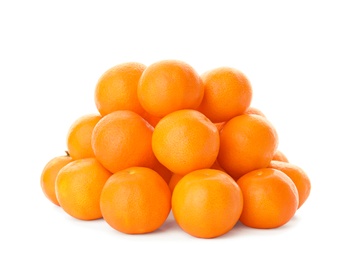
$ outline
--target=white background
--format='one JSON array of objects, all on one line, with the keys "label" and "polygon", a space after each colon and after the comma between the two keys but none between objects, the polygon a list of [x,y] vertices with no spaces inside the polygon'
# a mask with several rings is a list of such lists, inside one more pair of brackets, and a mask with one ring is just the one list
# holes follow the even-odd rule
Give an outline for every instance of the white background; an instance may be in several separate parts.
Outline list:
[{"label": "white background", "polygon": [[[225,259],[315,259],[322,256],[326,259],[348,259],[348,171],[348,131],[349,41],[348,36],[349,10],[345,1],[209,1],[32,1],[0,1],[0,109],[1,117],[0,148],[1,154],[0,177],[0,259],[18,259],[22,258],[49,259],[135,259],[141,257],[147,259]],[[227,235],[214,239],[199,239],[189,236],[177,227],[171,215],[160,231],[145,235],[124,235],[112,229],[102,220],[86,222],[73,219],[47,200],[40,189],[40,175],[45,164],[53,157],[64,153],[66,133],[72,122],[81,115],[96,112],[93,96],[96,82],[105,70],[121,62],[136,61],[148,65],[161,59],[178,59],[188,62],[200,73],[219,66],[230,66],[242,70],[251,81],[254,92],[252,105],[262,110],[277,129],[280,140],[279,147],[293,163],[301,167],[308,173],[313,185],[310,197],[289,223],[279,229],[265,230],[249,229],[238,223]]]}]

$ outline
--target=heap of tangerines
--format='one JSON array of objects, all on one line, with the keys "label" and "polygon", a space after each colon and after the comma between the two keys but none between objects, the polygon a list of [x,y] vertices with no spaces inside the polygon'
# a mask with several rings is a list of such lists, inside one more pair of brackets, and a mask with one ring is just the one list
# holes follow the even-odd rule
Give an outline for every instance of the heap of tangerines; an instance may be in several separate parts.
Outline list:
[{"label": "heap of tangerines", "polygon": [[134,234],[148,233],[157,230],[166,220],[171,210],[175,220],[182,230],[195,237],[210,238],[221,236],[231,230],[238,221],[251,228],[276,228],[287,223],[308,198],[311,187],[309,178],[302,168],[289,162],[287,158],[278,148],[278,136],[276,130],[261,111],[250,106],[252,98],[252,88],[250,82],[242,72],[230,67],[219,67],[200,75],[186,62],[175,60],[163,60],[147,66],[133,62],[120,64],[109,69],[98,79],[94,94],[96,107],[99,113],[83,115],[74,122],[67,132],[67,155],[55,157],[46,164],[41,175],[41,187],[47,198],[74,218],[85,220],[103,219],[113,228],[123,233]]}]

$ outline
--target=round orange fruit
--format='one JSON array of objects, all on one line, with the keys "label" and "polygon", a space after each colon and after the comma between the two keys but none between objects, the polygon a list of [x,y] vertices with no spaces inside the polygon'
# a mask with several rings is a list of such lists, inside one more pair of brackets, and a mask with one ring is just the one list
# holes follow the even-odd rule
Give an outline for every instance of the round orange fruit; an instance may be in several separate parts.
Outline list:
[{"label": "round orange fruit", "polygon": [[162,117],[177,110],[184,109],[196,109],[201,103],[204,93],[204,88],[200,77],[194,69],[188,64],[182,61],[174,60],[162,60],[149,65],[144,71],[140,79],[138,87],[138,98],[143,108],[150,114],[156,117]]},{"label": "round orange fruit", "polygon": [[104,116],[112,112],[119,110],[131,110],[141,115],[145,112],[138,99],[137,90],[139,80],[146,66],[140,63],[134,62],[127,62],[115,66],[104,72],[98,81],[95,90],[95,103],[98,110],[102,116]]},{"label": "round orange fruit", "polygon": [[141,167],[130,167],[114,174],[109,178],[104,187],[101,196],[100,205],[103,217],[111,227],[121,232],[129,234],[140,234],[152,232],[158,229],[166,220],[171,209],[171,193],[167,184],[159,174],[149,168]]},{"label": "round orange fruit", "polygon": [[243,205],[243,199],[241,190],[235,181],[227,174],[221,171],[212,169],[201,169],[187,174],[181,179],[178,182],[174,189],[172,196],[172,210],[174,218],[180,227],[187,233],[195,237],[204,238],[212,238],[220,236],[230,231],[238,221],[242,211]]},{"label": "round orange fruit", "polygon": [[299,201],[298,194],[296,187],[292,180],[285,174],[281,171],[269,168],[264,168],[252,171],[244,175],[238,179],[237,183],[241,189],[243,196],[243,208],[240,220],[245,226],[256,228],[276,228],[285,224],[293,217],[297,210]]},{"label": "round orange fruit", "polygon": [[62,168],[57,175],[55,186],[57,199],[62,209],[72,217],[82,220],[92,220],[101,218],[102,216],[99,204],[101,191],[106,181],[112,174],[104,168],[95,158],[87,158],[73,161]]},{"label": "round orange fruit", "polygon": [[278,136],[276,131],[272,124],[264,117],[257,115],[241,115],[231,119],[225,124],[220,132],[220,150],[217,158],[220,166],[236,180],[246,173],[259,168],[267,167],[271,160],[278,146]]},{"label": "round orange fruit", "polygon": [[111,113],[103,117],[96,125],[92,133],[92,146],[96,159],[107,169],[113,173],[134,166],[149,166],[154,164],[155,157],[152,151],[151,142],[153,131],[153,127],[135,112],[127,110],[119,110]]},{"label": "round orange fruit", "polygon": [[198,169],[209,168],[214,162],[216,160],[219,149],[219,135],[217,127],[205,116],[201,113],[195,110],[186,109],[173,112],[161,119],[156,126],[152,138],[152,146],[154,154],[161,164],[162,164],[172,172],[178,174],[185,174]]},{"label": "round orange fruit", "polygon": [[219,67],[206,72],[201,76],[204,87],[204,96],[198,110],[207,116],[213,123],[225,122],[236,116],[243,114],[250,105],[252,98],[252,88],[248,79],[243,73],[233,68],[227,67]]}]

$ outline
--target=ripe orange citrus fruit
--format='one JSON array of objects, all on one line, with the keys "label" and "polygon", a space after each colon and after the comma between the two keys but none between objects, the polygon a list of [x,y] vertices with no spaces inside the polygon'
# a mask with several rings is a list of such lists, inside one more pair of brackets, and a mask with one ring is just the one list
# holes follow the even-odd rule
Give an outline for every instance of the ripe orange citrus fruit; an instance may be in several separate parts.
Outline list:
[{"label": "ripe orange citrus fruit", "polygon": [[95,126],[99,121],[102,117],[99,115],[90,114],[88,115],[84,115],[79,118],[73,123],[69,129],[67,136],[67,145],[68,151],[70,155],[74,160],[78,159],[89,158],[94,157],[94,153],[91,144],[91,140],[92,132]]},{"label": "ripe orange citrus fruit", "polygon": [[279,170],[286,174],[294,183],[297,189],[299,197],[299,203],[298,208],[300,208],[304,203],[306,201],[310,194],[311,188],[311,184],[310,180],[308,176],[304,170],[298,166],[287,162],[279,161],[272,160],[269,165],[268,167],[271,168]]},{"label": "ripe orange citrus fruit", "polygon": [[212,238],[220,236],[226,233],[232,229],[239,219],[243,206],[243,199],[241,190],[234,180],[227,174],[221,171],[212,169],[202,169],[187,174],[178,182],[174,189],[172,196],[172,209],[173,215],[177,223],[184,231],[193,236],[201,238]]},{"label": "ripe orange citrus fruit", "polygon": [[94,220],[102,217],[99,204],[101,191],[106,181],[112,174],[104,168],[95,158],[87,158],[73,161],[62,168],[58,173],[55,185],[57,198],[63,210],[71,216],[78,219],[85,220]]},{"label": "ripe orange citrus fruit", "polygon": [[157,117],[162,117],[177,110],[184,109],[195,109],[198,107],[202,100],[204,92],[204,88],[200,77],[194,69],[188,64],[184,62],[176,60],[162,60],[152,64],[145,69],[140,79],[138,87],[138,98],[143,108],[150,114]]},{"label": "ripe orange citrus fruit", "polygon": [[101,194],[100,204],[103,217],[111,227],[121,232],[131,234],[139,234],[152,232],[159,228],[166,220],[171,209],[171,193],[169,188],[165,181],[154,171],[148,168],[142,167],[130,167],[112,175],[106,183]]},{"label": "ripe orange citrus fruit", "polygon": [[126,110],[119,110],[111,113],[103,117],[96,125],[92,133],[92,146],[96,159],[107,169],[113,173],[134,166],[149,166],[154,164],[155,157],[152,151],[151,142],[153,127],[140,116],[134,112]]},{"label": "ripe orange citrus fruit", "polygon": [[106,115],[114,111],[121,110],[131,110],[141,115],[144,111],[138,100],[137,92],[138,82],[146,66],[140,63],[134,62],[127,62],[115,66],[109,69],[102,74],[97,83],[95,90],[95,103],[98,110],[102,116]]},{"label": "ripe orange citrus fruit", "polygon": [[298,204],[298,193],[295,185],[291,179],[285,174],[279,170],[268,168],[257,169],[242,176],[237,182],[242,191],[244,204],[240,220],[245,226],[256,228],[275,228],[286,224],[294,215],[297,210]]},{"label": "ripe orange citrus fruit", "polygon": [[104,219],[114,229],[125,234],[142,234],[155,231],[163,225],[172,209],[174,218],[181,229],[192,236],[200,238],[212,238],[224,235],[232,229],[239,220],[247,227],[260,228],[275,228],[286,224],[309,197],[311,189],[310,179],[303,169],[289,162],[288,158],[278,148],[278,135],[274,127],[261,110],[251,106],[253,93],[249,79],[241,71],[227,66],[213,68],[200,75],[188,63],[178,60],[162,60],[147,66],[137,62],[125,62],[109,68],[99,77],[94,90],[95,105],[99,113],[83,115],[75,120],[66,133],[67,156],[59,156],[52,159],[46,164],[41,174],[40,183],[43,192],[48,199],[72,217],[83,220]]},{"label": "ripe orange citrus fruit", "polygon": [[59,207],[59,203],[56,196],[55,185],[56,178],[58,173],[62,167],[63,167],[72,161],[72,159],[68,154],[64,156],[58,156],[51,159],[45,166],[41,174],[40,182],[42,190],[47,198],[53,203]]},{"label": "ripe orange citrus fruit", "polygon": [[218,162],[221,167],[236,180],[246,173],[259,168],[267,167],[271,160],[278,146],[278,138],[276,130],[266,118],[256,115],[240,115],[229,120],[224,126],[220,132],[220,150],[218,156]]},{"label": "ripe orange citrus fruit", "polygon": [[183,175],[195,170],[205,168],[209,168],[214,162],[216,160],[219,149],[219,134],[217,128],[208,118],[198,111],[186,109],[173,112],[161,119],[154,129],[154,132],[152,138],[152,147],[155,155],[159,162],[169,169],[171,172]]},{"label": "ripe orange citrus fruit", "polygon": [[227,121],[236,116],[243,114],[250,105],[252,98],[252,88],[249,81],[243,73],[233,68],[227,67],[219,67],[221,68],[216,68],[205,73],[201,76],[204,86],[204,96],[198,110],[207,116],[212,122],[217,123]]}]

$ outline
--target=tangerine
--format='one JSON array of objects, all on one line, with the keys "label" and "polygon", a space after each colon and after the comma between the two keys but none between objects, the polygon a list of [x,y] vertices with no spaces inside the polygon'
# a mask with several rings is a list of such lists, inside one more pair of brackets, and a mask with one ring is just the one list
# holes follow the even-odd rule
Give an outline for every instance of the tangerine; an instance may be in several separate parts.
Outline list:
[{"label": "tangerine", "polygon": [[150,114],[156,117],[163,117],[172,112],[183,109],[196,109],[201,103],[204,93],[204,88],[200,77],[192,66],[182,61],[176,60],[162,60],[149,65],[144,71],[139,81],[138,90],[138,98],[143,108]]},{"label": "tangerine", "polygon": [[112,67],[103,73],[97,82],[94,95],[96,107],[102,116],[104,116],[112,112],[119,110],[130,110],[141,115],[145,112],[139,101],[137,93],[138,83],[141,76],[146,67],[144,64],[133,62],[126,62]]},{"label": "tangerine", "polygon": [[252,88],[250,82],[244,74],[238,70],[228,67],[219,67],[206,72],[201,76],[204,87],[204,96],[198,110],[207,116],[213,123],[225,122],[236,116],[243,114],[250,105],[252,98]]},{"label": "tangerine", "polygon": [[208,118],[198,111],[186,109],[176,111],[169,114],[160,120],[154,129],[154,132],[152,138],[152,146],[154,154],[161,164],[162,164],[172,172],[178,174],[185,174],[198,169],[209,168],[214,162],[216,160],[219,149],[219,133],[217,128]]},{"label": "tangerine", "polygon": [[241,190],[235,181],[226,173],[218,170],[210,169],[201,169],[187,174],[178,182],[174,189],[172,196],[172,210],[174,218],[180,227],[186,232],[194,237],[205,238],[212,238],[220,236],[230,231],[235,225],[239,219],[243,208],[243,199]]},{"label": "tangerine", "polygon": [[152,169],[143,167],[130,167],[114,174],[109,178],[104,187],[101,196],[100,205],[103,217],[111,227],[121,232],[129,234],[140,234],[152,232],[158,229],[166,220],[171,209],[171,193],[169,187],[160,175]]},{"label": "tangerine", "polygon": [[92,220],[101,218],[102,216],[99,204],[100,196],[103,187],[108,178],[111,176],[111,173],[104,168],[95,158],[87,158],[73,161],[62,168],[58,173],[55,184],[56,194],[58,201],[64,211],[73,217],[82,220]]},{"label": "tangerine", "polygon": [[261,168],[247,173],[237,180],[237,183],[241,189],[243,196],[243,200],[244,206],[239,220],[246,226],[256,228],[276,228],[285,224],[293,217],[297,210],[299,200],[296,186],[288,176],[279,170],[268,168]]},{"label": "tangerine", "polygon": [[220,150],[217,158],[220,166],[236,180],[246,173],[260,168],[267,167],[271,160],[278,146],[278,136],[276,131],[272,124],[264,117],[257,115],[244,114],[233,118],[225,124],[220,132]]},{"label": "tangerine", "polygon": [[118,110],[110,113],[102,118],[96,125],[92,133],[92,146],[96,159],[107,169],[113,173],[134,166],[150,166],[154,164],[155,157],[152,151],[151,142],[153,131],[153,127],[135,112],[127,110]]}]

